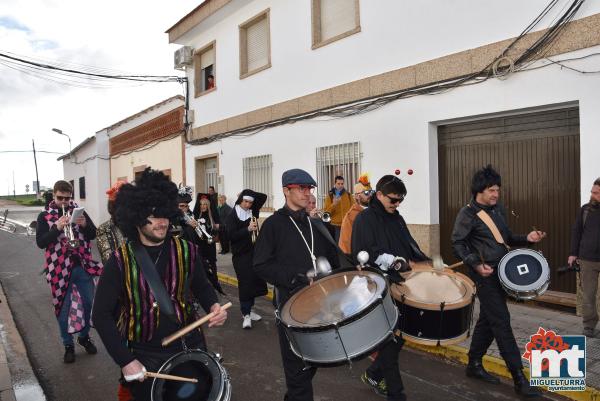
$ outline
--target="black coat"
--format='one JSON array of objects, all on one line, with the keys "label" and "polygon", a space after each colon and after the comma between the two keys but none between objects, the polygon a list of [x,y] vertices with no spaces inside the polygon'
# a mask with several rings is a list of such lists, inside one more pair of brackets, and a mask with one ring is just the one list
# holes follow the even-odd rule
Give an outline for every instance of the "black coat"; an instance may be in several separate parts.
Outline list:
[{"label": "black coat", "polygon": [[262,296],[267,294],[267,287],[266,282],[255,273],[253,268],[254,246],[251,240],[251,234],[248,230],[250,219],[242,221],[238,218],[237,213],[234,211],[229,214],[225,223],[228,236],[230,240],[230,248],[233,256],[232,260],[238,281],[239,298],[243,301],[252,299],[258,296]]},{"label": "black coat", "polygon": [[375,261],[381,254],[389,254],[405,258],[406,260],[419,261],[424,261],[429,259],[420,249],[418,245],[411,235],[405,221],[398,211],[389,214],[377,198],[373,197],[370,202],[369,207],[357,215],[352,228],[352,248],[351,246],[355,260],[358,253],[363,250],[369,252],[369,265],[376,266]]},{"label": "black coat", "polygon": [[217,207],[218,209],[218,213],[220,221],[220,229],[224,228],[223,226],[227,224],[227,218],[232,211],[233,209],[226,203],[224,203],[222,207]]},{"label": "black coat", "polygon": [[[600,261],[600,206],[589,203],[582,207],[578,213],[577,218],[572,231],[572,238],[570,255],[579,257],[584,260],[596,262]],[[585,223],[584,225],[583,218],[585,212]]]},{"label": "black coat", "polygon": [[[254,270],[261,278],[275,286],[277,290],[277,303],[282,305],[289,297],[291,292],[308,284],[306,273],[313,268],[310,254],[300,234],[290,219],[292,212],[285,207],[278,210],[263,223],[254,250]],[[339,267],[339,261],[336,249],[314,225],[323,223],[318,220],[312,219],[315,257],[325,256],[334,270]],[[307,214],[303,214],[300,220],[294,220],[302,232],[309,245],[311,237]]]},{"label": "black coat", "polygon": [[476,214],[481,210],[485,210],[492,219],[500,232],[506,244],[510,246],[526,246],[529,244],[525,235],[514,235],[511,231],[506,222],[505,213],[504,208],[499,204],[492,206],[485,206],[478,204],[473,198],[470,203],[462,208],[459,212],[456,218],[452,235],[452,243],[455,256],[461,260],[473,270],[476,266],[482,263],[482,259],[490,266],[494,268],[498,265],[501,259],[508,251],[506,247],[496,241],[491,231],[487,226]]}]

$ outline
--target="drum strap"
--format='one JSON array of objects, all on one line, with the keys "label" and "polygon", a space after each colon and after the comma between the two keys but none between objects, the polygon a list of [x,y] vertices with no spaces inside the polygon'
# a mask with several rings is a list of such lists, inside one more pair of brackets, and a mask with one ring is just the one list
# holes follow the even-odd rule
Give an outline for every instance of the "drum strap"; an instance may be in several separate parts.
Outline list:
[{"label": "drum strap", "polygon": [[505,242],[499,230],[493,220],[485,210],[481,210],[476,214],[481,220],[490,230],[495,238],[496,242],[505,246],[508,251],[510,248]]},{"label": "drum strap", "polygon": [[161,314],[164,314],[174,322],[179,324],[169,295],[164,284],[161,280],[153,262],[144,246],[137,242],[132,242],[133,249],[137,260],[141,268],[145,278],[159,306]]}]

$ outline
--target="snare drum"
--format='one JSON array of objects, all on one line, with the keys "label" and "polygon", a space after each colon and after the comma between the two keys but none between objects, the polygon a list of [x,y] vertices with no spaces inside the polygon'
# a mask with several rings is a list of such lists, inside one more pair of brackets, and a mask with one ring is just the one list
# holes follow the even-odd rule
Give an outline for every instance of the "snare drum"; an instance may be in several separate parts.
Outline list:
[{"label": "snare drum", "polygon": [[162,365],[157,373],[168,374],[199,379],[197,383],[182,382],[155,378],[152,383],[151,396],[151,401],[229,401],[231,396],[231,386],[228,374],[220,362],[220,357],[198,349],[183,351],[170,358]]},{"label": "snare drum", "polygon": [[548,263],[541,253],[530,249],[516,249],[507,253],[501,260],[498,266],[498,274],[500,282],[507,293],[514,298],[520,300],[527,300],[535,298],[543,293],[547,290],[550,283],[550,271]]},{"label": "snare drum", "polygon": [[424,345],[446,345],[458,343],[467,338],[470,332],[475,294],[475,285],[467,276],[449,269],[435,270],[428,266],[414,266],[413,270],[404,283],[392,285],[392,294],[399,308],[399,326],[404,338],[408,341]]},{"label": "snare drum", "polygon": [[398,312],[389,293],[386,281],[382,276],[374,272],[353,270],[329,275],[302,289],[293,295],[283,306],[277,317],[283,325],[292,350],[299,357],[307,364],[328,366],[345,363],[367,355],[382,343],[391,338],[398,319]]}]

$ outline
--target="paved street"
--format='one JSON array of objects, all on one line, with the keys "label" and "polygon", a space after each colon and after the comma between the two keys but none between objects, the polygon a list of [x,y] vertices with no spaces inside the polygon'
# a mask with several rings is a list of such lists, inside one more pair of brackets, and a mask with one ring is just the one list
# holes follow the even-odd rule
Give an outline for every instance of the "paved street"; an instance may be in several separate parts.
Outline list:
[{"label": "paved street", "polygon": [[[103,400],[114,399],[118,370],[101,345],[98,356],[90,356],[77,349],[77,362],[72,365],[63,365],[62,360],[63,349],[59,340],[55,318],[52,313],[48,286],[41,274],[42,252],[34,246],[34,238],[0,232],[0,281],[11,306],[16,323],[26,345],[31,363],[48,400],[62,401]],[[265,317],[251,330],[242,330],[235,287],[225,287],[234,304],[227,324],[221,328],[207,330],[210,350],[223,354],[224,365],[232,377],[233,389],[232,401],[259,401],[283,399],[284,385],[272,307],[266,299],[258,300],[258,311]],[[400,366],[410,400],[517,400],[510,384],[506,382],[499,386],[486,386],[465,378],[462,367],[450,364],[432,356],[406,350],[401,353]],[[332,400],[382,400],[379,396],[360,382],[359,377],[368,364],[367,359],[354,364],[351,369],[345,366],[320,370],[315,379],[315,400],[321,401]],[[15,380],[22,380],[17,371],[19,355],[8,353],[9,364]],[[34,396],[26,400],[36,400]]]}]

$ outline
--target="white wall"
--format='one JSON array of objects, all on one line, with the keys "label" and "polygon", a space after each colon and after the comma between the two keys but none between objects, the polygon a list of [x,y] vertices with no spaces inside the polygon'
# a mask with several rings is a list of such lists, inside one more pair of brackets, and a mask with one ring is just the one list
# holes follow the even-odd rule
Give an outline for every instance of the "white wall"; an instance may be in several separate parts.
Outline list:
[{"label": "white wall", "polygon": [[[309,0],[235,0],[176,42],[199,49],[216,39],[216,91],[194,99],[192,86],[190,104],[196,111],[195,127],[362,78],[517,36],[547,6],[548,0],[508,0],[501,2],[487,2],[483,5],[469,0],[423,0],[415,2],[390,0],[380,1],[360,0],[361,32],[315,50],[311,50],[311,9]],[[271,47],[272,67],[242,80],[239,79],[239,40],[238,25],[270,7]],[[570,0],[560,0],[558,4],[535,30],[544,30]],[[600,12],[600,2],[585,2],[576,18]],[[187,69],[188,78],[193,82],[193,69]]]},{"label": "white wall", "polygon": [[[459,88],[440,95],[415,97],[394,102],[378,110],[354,117],[323,121],[310,120],[268,129],[245,139],[228,139],[202,146],[186,146],[187,176],[194,177],[194,158],[223,151],[220,157],[220,174],[225,176],[225,192],[230,200],[243,188],[242,157],[272,153],[273,167],[274,207],[282,207],[283,197],[279,189],[282,171],[292,168],[304,168],[314,176],[316,172],[315,147],[360,141],[362,153],[362,170],[370,172],[373,183],[384,174],[391,174],[397,167],[403,171],[402,178],[407,182],[408,196],[400,208],[408,222],[414,224],[435,224],[439,223],[437,155],[437,124],[528,109],[544,108],[556,104],[580,104],[581,175],[582,200],[587,199],[591,182],[600,175],[600,160],[598,153],[600,138],[598,131],[600,124],[600,79],[594,74],[584,75],[554,66],[542,69],[514,74],[505,80],[492,79],[482,84]],[[576,62],[577,67],[586,70],[596,70],[598,61],[594,57]],[[561,57],[576,57],[600,51],[600,46],[566,54]],[[411,167],[415,173],[411,177],[404,174]]]},{"label": "white wall", "polygon": [[[63,163],[64,179],[67,181],[74,180],[74,200],[81,206],[85,207],[86,211],[96,225],[108,219],[108,213],[106,209],[106,197],[105,192],[109,187],[109,163],[106,159],[108,154],[108,142],[106,133],[102,131],[97,134],[95,138],[76,151],[73,156],[63,159]],[[80,199],[80,195],[79,178],[85,176],[85,185],[86,199]]]}]

